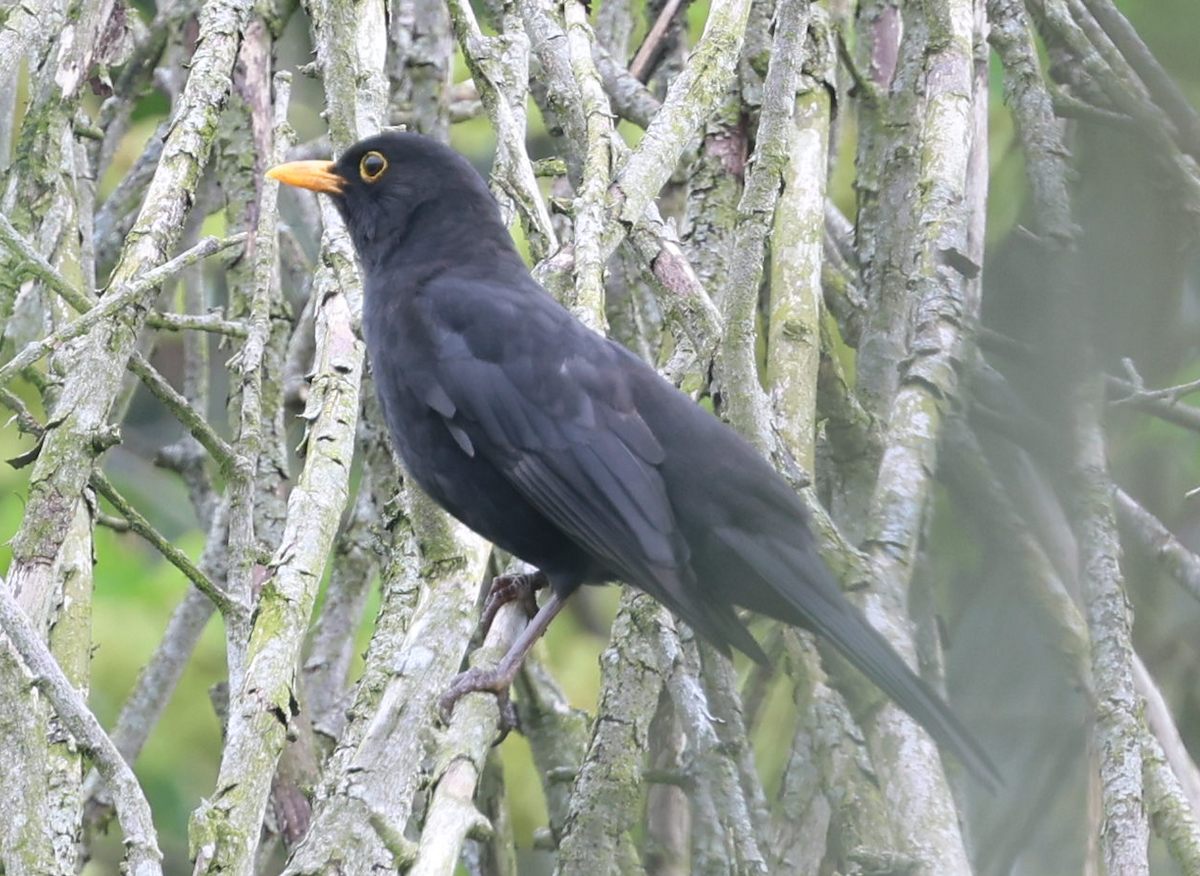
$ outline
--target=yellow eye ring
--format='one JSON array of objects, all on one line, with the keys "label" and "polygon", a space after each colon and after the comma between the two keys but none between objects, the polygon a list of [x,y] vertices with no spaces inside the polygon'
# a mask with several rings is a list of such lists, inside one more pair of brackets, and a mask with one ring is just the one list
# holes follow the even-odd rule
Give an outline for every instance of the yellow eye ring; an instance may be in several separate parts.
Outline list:
[{"label": "yellow eye ring", "polygon": [[385,157],[380,152],[372,151],[365,154],[360,161],[360,174],[363,180],[368,183],[376,181],[387,169],[388,163]]}]

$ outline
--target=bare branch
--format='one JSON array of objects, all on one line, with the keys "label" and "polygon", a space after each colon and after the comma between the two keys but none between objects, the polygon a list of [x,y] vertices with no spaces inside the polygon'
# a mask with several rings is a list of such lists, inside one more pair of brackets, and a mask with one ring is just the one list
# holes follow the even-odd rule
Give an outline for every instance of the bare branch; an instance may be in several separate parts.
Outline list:
[{"label": "bare branch", "polygon": [[1144,733],[1140,700],[1135,690],[1130,611],[1119,564],[1120,550],[1112,501],[1113,488],[1107,472],[1106,446],[1100,427],[1101,384],[1098,378],[1089,394],[1086,386],[1078,391],[1075,435],[1079,484],[1078,505],[1080,542],[1088,620],[1092,644],[1092,663],[1096,716],[1093,741],[1100,756],[1104,826],[1101,837],[1106,873],[1123,876],[1149,874],[1148,845],[1149,827],[1143,802],[1142,741]]},{"label": "bare branch", "polygon": [[126,865],[131,876],[162,876],[161,855],[149,805],[132,771],[58,664],[22,611],[5,582],[0,579],[0,626],[32,676],[32,683],[45,695],[68,730],[80,745],[90,753],[113,796],[126,845]]},{"label": "bare branch", "polygon": [[601,247],[602,258],[607,259],[633,226],[639,222],[675,168],[688,141],[711,112],[732,78],[737,55],[741,47],[750,6],[749,0],[719,0],[711,6],[704,34],[684,69],[673,81],[662,106],[637,146],[622,165],[608,194],[608,216]]},{"label": "bare branch", "polygon": [[643,872],[628,832],[637,824],[636,802],[640,794],[642,753],[648,749],[646,735],[662,688],[673,663],[678,659],[678,640],[666,611],[642,593],[629,589],[623,594],[621,610],[614,624],[612,642],[600,660],[604,671],[597,720],[588,752],[577,773],[559,849],[556,876],[594,876],[601,863],[605,874],[637,874]]},{"label": "bare branch", "polygon": [[1200,601],[1200,557],[1185,547],[1160,521],[1124,491],[1118,488],[1115,492],[1116,509],[1122,523],[1132,530],[1143,548],[1160,562],[1168,573],[1194,597]]}]

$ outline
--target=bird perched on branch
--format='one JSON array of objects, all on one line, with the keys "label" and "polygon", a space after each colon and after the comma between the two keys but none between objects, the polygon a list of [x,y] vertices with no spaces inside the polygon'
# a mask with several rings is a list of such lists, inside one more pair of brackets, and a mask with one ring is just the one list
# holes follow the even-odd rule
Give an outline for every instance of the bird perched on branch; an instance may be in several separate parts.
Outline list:
[{"label": "bird perched on branch", "polygon": [[997,775],[986,755],[937,694],[921,681],[845,596],[820,558],[800,499],[750,445],[627,350],[587,329],[535,281],[517,251],[484,180],[464,158],[435,140],[411,133],[387,133],[355,143],[337,162],[301,161],[274,167],[269,177],[330,195],[345,220],[362,266],[365,288],[363,330],[379,399],[396,448],[411,476],[440,505],[476,532],[542,571],[553,593],[495,671],[471,670],[457,680],[446,703],[471,690],[506,692],[525,655],[570,594],[582,585],[621,580],[649,593],[727,655],[732,647],[763,663],[767,658],[734,610],[740,606],[824,636],[971,770],[989,782]]}]

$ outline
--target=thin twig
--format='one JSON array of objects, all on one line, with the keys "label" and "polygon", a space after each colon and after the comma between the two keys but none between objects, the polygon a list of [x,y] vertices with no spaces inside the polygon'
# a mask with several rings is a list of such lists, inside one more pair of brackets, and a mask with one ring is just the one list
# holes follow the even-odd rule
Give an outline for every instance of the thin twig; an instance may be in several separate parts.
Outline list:
[{"label": "thin twig", "polygon": [[1106,379],[1110,397],[1113,402],[1125,404],[1132,408],[1152,415],[1160,419],[1191,430],[1200,432],[1200,408],[1162,399],[1152,397],[1142,392],[1135,383],[1109,374]]},{"label": "thin twig", "polygon": [[[183,253],[145,274],[116,294],[99,299],[77,288],[32,250],[29,243],[0,214],[0,236],[14,252],[24,257],[27,263],[46,284],[83,312],[81,316],[47,338],[30,344],[0,369],[0,387],[43,356],[59,348],[68,341],[81,335],[119,310],[141,299],[148,290],[155,288],[180,271],[204,258],[245,241],[246,236],[243,232],[223,239],[208,237]],[[230,470],[233,460],[232,450],[199,413],[194,411],[183,396],[176,392],[139,351],[130,356],[128,365],[146,384],[153,394],[165,404],[212,455],[223,470]]]},{"label": "thin twig", "polygon": [[[1118,399],[1112,403],[1116,404],[1128,403],[1135,400],[1163,400],[1173,404],[1187,395],[1200,390],[1200,379],[1157,390],[1149,390],[1139,385],[1134,394],[1125,399]],[[1138,381],[1133,381],[1136,386]]]},{"label": "thin twig", "polygon": [[596,66],[604,82],[605,89],[612,100],[614,108],[619,116],[645,129],[659,110],[661,103],[645,85],[631,74],[602,44],[596,43],[593,48]]},{"label": "thin twig", "polygon": [[1085,0],[1086,6],[1145,85],[1147,89],[1175,125],[1182,146],[1195,160],[1200,161],[1200,115],[1125,17],[1111,0]]},{"label": "thin twig", "polygon": [[184,396],[174,389],[141,352],[135,351],[130,357],[129,368],[141,379],[149,391],[173,413],[180,422],[208,452],[221,470],[226,473],[232,471],[236,463],[236,455],[233,448],[219,435],[200,412],[193,408]]},{"label": "thin twig", "polygon": [[178,331],[198,331],[236,338],[245,338],[248,329],[242,322],[226,319],[222,313],[196,314],[164,313],[154,313],[147,317],[147,327]]},{"label": "thin twig", "polygon": [[0,215],[0,236],[12,252],[23,257],[36,275],[78,309],[83,310],[82,315],[42,340],[29,344],[0,369],[0,385],[4,385],[17,373],[91,328],[117,311],[141,300],[147,291],[156,288],[185,268],[201,260],[245,241],[246,236],[243,232],[223,239],[207,237],[183,253],[144,274],[135,281],[113,294],[98,298],[79,289],[68,281],[34,251],[31,244],[13,228],[6,218]]},{"label": "thin twig", "polygon": [[658,16],[634,57],[629,67],[629,72],[634,78],[643,83],[647,81],[651,72],[649,66],[653,57],[664,38],[674,18],[680,7],[682,0],[666,0]]},{"label": "thin twig", "polygon": [[111,503],[127,520],[132,530],[143,537],[162,554],[165,559],[177,568],[203,593],[209,598],[223,615],[235,617],[246,612],[246,608],[231,598],[224,588],[220,587],[203,572],[177,547],[156,530],[142,514],[128,502],[102,472],[96,470],[89,481],[95,490]]}]

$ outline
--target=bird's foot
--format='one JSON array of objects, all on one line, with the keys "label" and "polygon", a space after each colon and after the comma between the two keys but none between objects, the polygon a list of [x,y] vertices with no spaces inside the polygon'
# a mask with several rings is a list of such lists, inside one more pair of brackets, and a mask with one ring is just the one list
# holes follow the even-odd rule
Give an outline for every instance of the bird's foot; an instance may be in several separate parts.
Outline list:
[{"label": "bird's foot", "polygon": [[456,704],[464,695],[474,692],[491,692],[496,695],[500,713],[499,727],[500,735],[495,744],[502,742],[511,730],[519,726],[517,712],[509,694],[512,676],[497,669],[488,670],[477,667],[473,667],[455,677],[449,689],[439,698],[438,705],[439,716],[444,724],[449,725],[451,716]]},{"label": "bird's foot", "polygon": [[[513,727],[517,726],[517,714],[509,698],[509,689],[529,651],[544,632],[552,620],[561,610],[565,602],[556,592],[552,592],[545,605],[537,611],[536,615],[514,639],[503,657],[494,669],[473,667],[455,678],[447,692],[439,699],[438,710],[442,721],[447,724],[457,701],[468,693],[478,691],[491,691],[497,695],[500,712],[501,741]],[[526,582],[531,588],[535,586],[533,581]],[[543,576],[527,576],[533,578]]]},{"label": "bird's foot", "polygon": [[483,607],[480,625],[482,635],[486,636],[499,609],[510,602],[519,602],[531,620],[538,612],[536,597],[536,591],[549,585],[548,579],[541,571],[530,574],[497,575],[492,581]]}]

